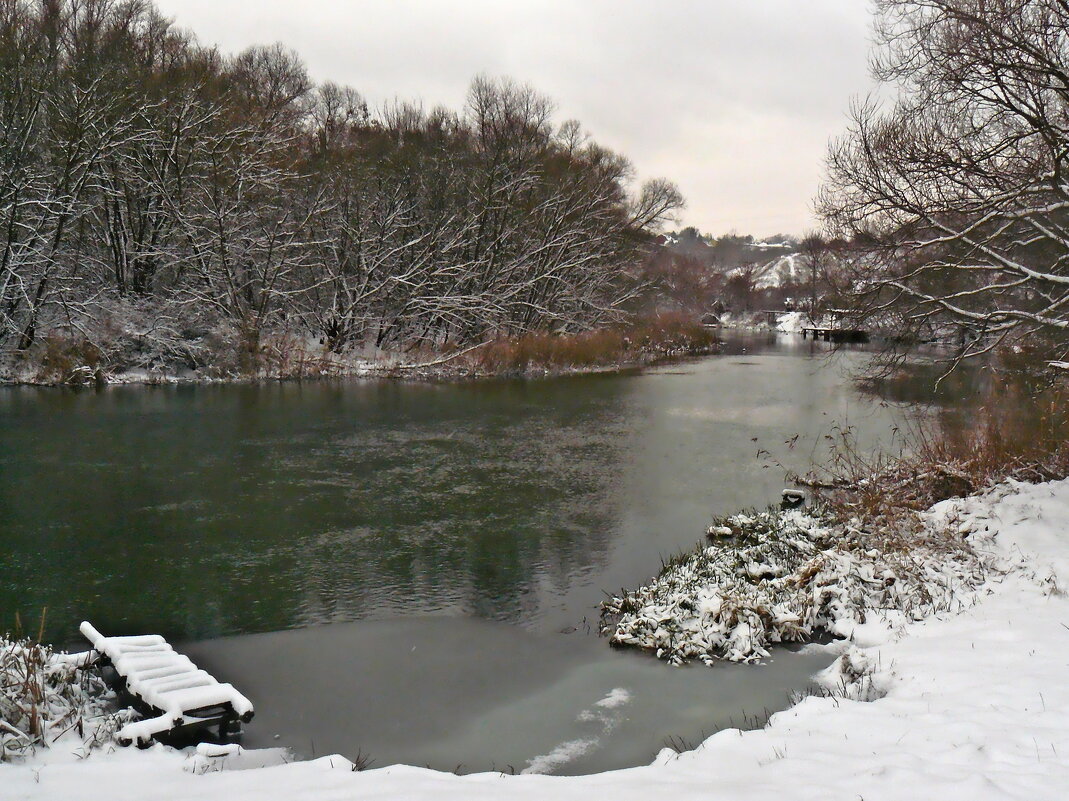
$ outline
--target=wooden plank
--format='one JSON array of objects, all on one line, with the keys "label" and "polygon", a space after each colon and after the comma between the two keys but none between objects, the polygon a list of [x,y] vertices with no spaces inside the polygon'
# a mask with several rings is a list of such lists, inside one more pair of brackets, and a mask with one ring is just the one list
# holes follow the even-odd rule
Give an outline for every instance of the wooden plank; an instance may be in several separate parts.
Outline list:
[{"label": "wooden plank", "polygon": [[255,713],[252,703],[231,685],[219,682],[206,671],[200,669],[187,657],[176,652],[165,639],[157,635],[126,637],[105,637],[87,621],[81,624],[80,629],[104,662],[112,666],[124,691],[134,702],[134,706],[145,715],[144,719],[126,724],[116,735],[120,744],[149,745],[153,739],[181,732],[218,725],[221,734],[238,721],[249,722]]}]

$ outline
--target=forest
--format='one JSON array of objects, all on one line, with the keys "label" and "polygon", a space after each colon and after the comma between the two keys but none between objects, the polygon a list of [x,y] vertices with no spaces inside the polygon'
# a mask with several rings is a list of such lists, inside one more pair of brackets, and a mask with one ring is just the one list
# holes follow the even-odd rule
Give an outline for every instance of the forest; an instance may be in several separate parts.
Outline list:
[{"label": "forest", "polygon": [[503,336],[580,332],[623,319],[641,283],[635,270],[655,231],[684,203],[676,186],[659,178],[637,186],[629,160],[594,142],[577,121],[554,122],[554,103],[530,87],[507,79],[476,76],[460,111],[397,101],[373,110],[354,87],[312,82],[298,54],[276,44],[229,55],[199,44],[145,0],[4,0],[0,8],[0,355],[9,371],[28,364],[65,373],[74,368],[206,370],[219,374],[254,373],[262,362],[293,348],[313,347],[330,354],[463,348]]}]

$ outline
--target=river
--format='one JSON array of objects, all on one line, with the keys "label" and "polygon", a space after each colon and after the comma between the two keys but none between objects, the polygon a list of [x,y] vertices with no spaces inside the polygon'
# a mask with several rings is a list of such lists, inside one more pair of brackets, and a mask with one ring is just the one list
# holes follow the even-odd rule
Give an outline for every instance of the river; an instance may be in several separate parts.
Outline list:
[{"label": "river", "polygon": [[729,334],[720,355],[662,367],[540,380],[500,380],[452,384],[352,381],[242,385],[116,386],[97,391],[17,387],[0,388],[0,614],[5,627],[46,613],[45,638],[73,644],[78,620],[90,619],[105,633],[159,632],[185,645],[197,661],[243,690],[258,704],[245,744],[288,746],[303,757],[332,752],[367,755],[377,767],[397,762],[460,770],[537,768],[567,774],[646,763],[670,737],[694,743],[721,725],[738,725],[786,705],[788,690],[802,688],[827,657],[781,652],[764,667],[670,668],[641,654],[612,652],[596,635],[597,605],[606,592],[640,584],[657,571],[661,560],[698,541],[711,516],[776,502],[788,468],[801,469],[824,454],[835,426],[851,426],[863,449],[892,443],[909,407],[858,392],[849,375],[866,357],[862,350],[828,356],[827,345],[776,334]]}]

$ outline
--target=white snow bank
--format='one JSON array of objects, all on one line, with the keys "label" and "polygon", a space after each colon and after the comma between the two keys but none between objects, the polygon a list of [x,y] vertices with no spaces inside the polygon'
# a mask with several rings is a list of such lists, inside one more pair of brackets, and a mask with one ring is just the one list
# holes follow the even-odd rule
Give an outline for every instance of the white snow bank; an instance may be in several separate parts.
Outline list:
[{"label": "white snow bank", "polygon": [[880,621],[874,615],[855,628],[853,644],[839,645],[848,655],[832,678],[854,688],[864,675],[880,697],[868,703],[841,697],[811,697],[772,717],[767,728],[755,731],[724,730],[711,737],[695,751],[679,755],[666,749],[651,766],[577,778],[483,774],[462,777],[398,766],[359,773],[338,756],[262,769],[199,774],[183,769],[194,757],[157,746],[150,751],[118,750],[80,760],[57,746],[22,764],[0,765],[0,796],[4,799],[78,799],[82,801],[184,801],[190,798],[226,801],[340,801],[344,799],[543,800],[722,799],[927,799],[974,801],[1011,798],[1036,800],[1064,798],[1069,779],[1069,603],[1061,587],[1069,578],[1069,481],[1035,486],[1017,485],[982,498],[940,504],[932,516],[988,536],[989,555],[1008,568],[974,592],[965,611],[939,614],[922,622]]},{"label": "white snow bank", "polygon": [[776,330],[785,333],[798,333],[802,332],[804,313],[799,311],[794,311],[780,315],[777,319]]}]

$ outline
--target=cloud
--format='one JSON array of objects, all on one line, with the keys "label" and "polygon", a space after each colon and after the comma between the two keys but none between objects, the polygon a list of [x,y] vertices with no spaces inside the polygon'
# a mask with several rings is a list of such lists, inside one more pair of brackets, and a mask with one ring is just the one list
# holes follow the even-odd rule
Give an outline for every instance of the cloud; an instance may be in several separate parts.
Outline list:
[{"label": "cloud", "polygon": [[586,0],[579,2],[560,0],[379,0],[370,3],[341,0],[260,0],[255,5],[234,0],[158,0],[162,10],[205,42],[233,52],[255,43],[281,41],[300,52],[314,78],[351,84],[377,105],[398,97],[459,108],[474,74],[507,75],[535,86],[557,102],[558,119],[578,118],[597,140],[628,155],[641,178],[662,175],[679,183],[688,201],[684,222],[715,233],[735,229],[761,235],[778,231],[799,232],[814,225],[808,206],[817,189],[826,141],[843,130],[850,97],[867,92],[868,4],[854,0],[661,0]]}]

